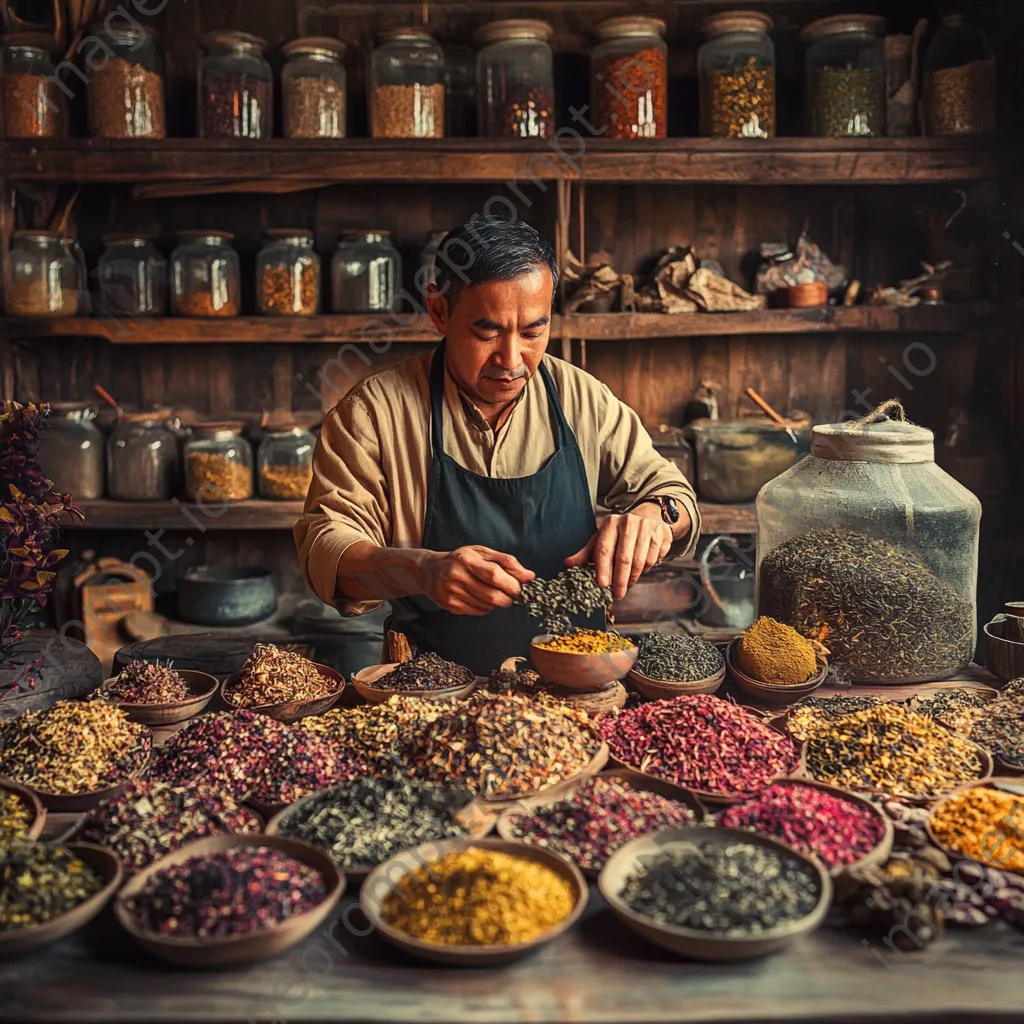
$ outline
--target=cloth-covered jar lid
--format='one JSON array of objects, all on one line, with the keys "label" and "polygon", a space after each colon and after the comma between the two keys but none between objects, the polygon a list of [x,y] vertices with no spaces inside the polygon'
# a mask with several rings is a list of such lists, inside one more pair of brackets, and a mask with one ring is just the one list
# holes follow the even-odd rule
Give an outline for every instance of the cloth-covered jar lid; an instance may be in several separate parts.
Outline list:
[{"label": "cloth-covered jar lid", "polygon": [[[934,435],[931,430],[905,421],[902,405],[890,400],[867,416],[857,421],[815,426],[812,431],[811,456],[832,461],[904,464],[934,462]],[[898,418],[890,419],[888,414],[895,411]]]}]

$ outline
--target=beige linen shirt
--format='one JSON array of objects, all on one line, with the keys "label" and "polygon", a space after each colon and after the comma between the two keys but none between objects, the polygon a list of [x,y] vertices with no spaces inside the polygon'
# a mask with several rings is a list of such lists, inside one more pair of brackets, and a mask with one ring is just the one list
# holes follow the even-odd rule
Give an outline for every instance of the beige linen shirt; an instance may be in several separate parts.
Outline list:
[{"label": "beige linen shirt", "polygon": [[[429,372],[433,352],[400,361],[362,380],[326,415],[313,459],[313,480],[294,534],[305,579],[317,595],[347,615],[358,615],[380,605],[380,601],[351,601],[336,592],[338,561],[351,544],[367,540],[381,546],[421,546],[431,460]],[[594,506],[624,513],[648,496],[673,496],[688,512],[694,527],[688,539],[673,548],[676,554],[692,554],[701,531],[695,491],[674,465],[657,453],[638,416],[592,375],[560,359],[544,356],[580,450]],[[510,414],[495,432],[445,371],[443,429],[445,452],[467,470],[491,478],[513,478],[537,474],[555,452],[554,424],[544,384],[538,371],[525,386]]]}]

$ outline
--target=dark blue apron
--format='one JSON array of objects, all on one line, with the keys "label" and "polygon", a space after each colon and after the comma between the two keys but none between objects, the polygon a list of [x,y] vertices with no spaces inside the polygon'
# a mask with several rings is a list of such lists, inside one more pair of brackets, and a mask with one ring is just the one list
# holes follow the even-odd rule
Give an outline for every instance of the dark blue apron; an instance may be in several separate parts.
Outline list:
[{"label": "dark blue apron", "polygon": [[[462,467],[444,451],[443,421],[445,346],[443,341],[433,359],[430,378],[432,459],[421,547],[431,550],[449,551],[465,545],[481,545],[512,555],[540,578],[550,578],[565,568],[565,559],[583,547],[595,533],[596,523],[584,463],[574,435],[565,418],[555,385],[543,361],[538,368],[549,400],[556,436],[556,452],[541,470],[532,476],[502,479],[478,475]],[[497,609],[482,617],[454,615],[422,597],[392,601],[395,628],[407,634],[418,646],[485,675],[510,656],[527,656],[530,639],[543,631],[541,622],[528,616],[522,606]],[[605,629],[604,613],[572,617],[575,626]]]}]

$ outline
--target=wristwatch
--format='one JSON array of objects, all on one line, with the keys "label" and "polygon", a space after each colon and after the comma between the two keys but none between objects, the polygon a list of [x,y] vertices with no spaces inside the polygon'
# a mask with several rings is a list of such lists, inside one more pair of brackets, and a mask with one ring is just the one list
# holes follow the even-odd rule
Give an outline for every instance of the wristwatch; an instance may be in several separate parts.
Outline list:
[{"label": "wristwatch", "polygon": [[639,504],[648,503],[654,503],[658,505],[661,511],[663,521],[668,525],[673,526],[680,521],[680,512],[675,499],[668,496],[655,496],[644,500]]}]

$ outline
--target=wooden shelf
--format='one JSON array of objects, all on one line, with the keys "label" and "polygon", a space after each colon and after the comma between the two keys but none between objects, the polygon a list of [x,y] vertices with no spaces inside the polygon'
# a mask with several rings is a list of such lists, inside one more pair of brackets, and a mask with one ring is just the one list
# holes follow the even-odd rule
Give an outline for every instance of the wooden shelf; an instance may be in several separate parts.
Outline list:
[{"label": "wooden shelf", "polygon": [[0,144],[0,169],[14,181],[136,184],[137,197],[203,194],[227,191],[284,192],[345,182],[496,182],[523,187],[534,181],[579,180],[599,182],[829,185],[834,184],[934,184],[976,181],[994,177],[999,164],[994,151],[973,141],[934,139],[823,139],[723,140],[688,138],[628,141],[584,138],[581,142],[566,134],[559,151],[551,145],[532,141],[459,139],[390,141],[354,139],[331,142],[274,139],[241,144],[235,140],[180,139],[156,140],[11,140]]},{"label": "wooden shelf", "polygon": [[[84,522],[75,521],[64,525],[65,530],[179,530],[191,532],[206,530],[291,530],[302,512],[303,503],[299,501],[276,501],[254,500],[231,503],[224,513],[217,517],[218,506],[213,505],[206,511],[192,504],[168,501],[144,502],[124,502],[102,499],[78,503],[87,517]],[[752,505],[716,505],[701,503],[704,534],[756,532],[756,517]]]},{"label": "wooden shelf", "polygon": [[[553,317],[551,339],[614,340],[760,335],[893,332],[958,332],[977,325],[980,319],[992,315],[994,308],[988,303],[921,306],[910,309],[862,306],[858,307],[709,314],[621,313],[557,316]],[[9,336],[24,338],[102,338],[114,344],[268,343],[436,343],[440,336],[431,328],[398,326],[387,313],[307,317],[161,318],[120,319],[103,317],[54,319],[4,318],[0,324]]]}]

